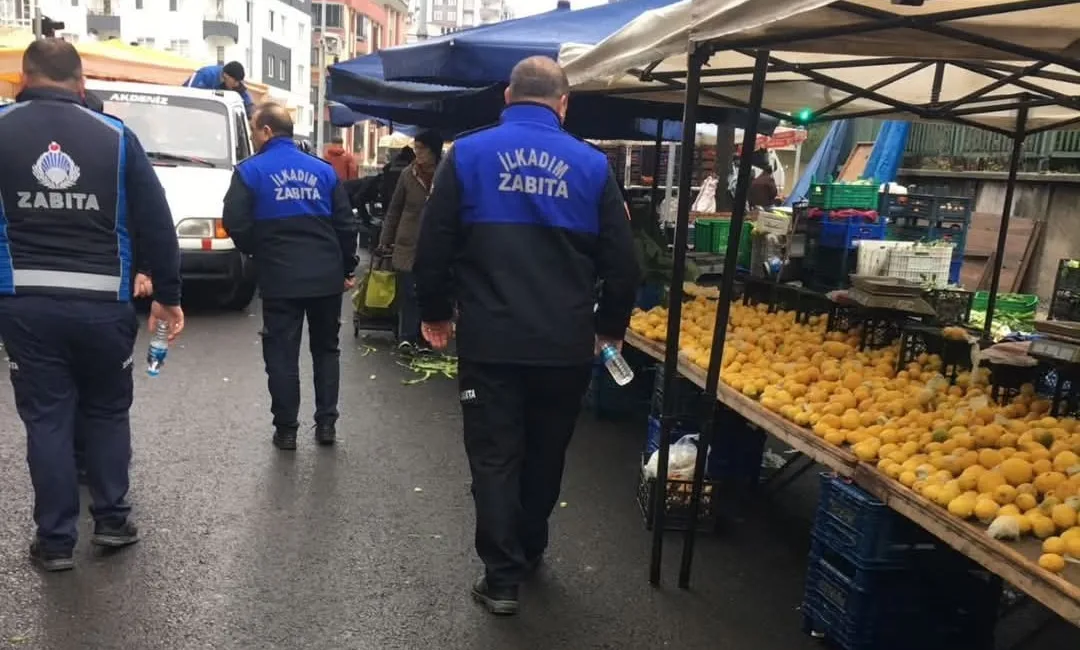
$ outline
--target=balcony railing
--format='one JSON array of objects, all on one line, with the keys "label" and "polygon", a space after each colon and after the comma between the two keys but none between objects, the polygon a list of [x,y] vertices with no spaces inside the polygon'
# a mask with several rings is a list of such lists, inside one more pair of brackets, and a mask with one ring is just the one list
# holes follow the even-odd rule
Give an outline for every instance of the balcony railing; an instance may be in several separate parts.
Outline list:
[{"label": "balcony railing", "polygon": [[92,33],[102,34],[107,33],[117,33],[121,31],[121,15],[120,17],[118,2],[95,2],[90,4],[87,11],[87,30]]},{"label": "balcony railing", "polygon": [[211,9],[205,14],[203,24],[203,38],[219,37],[228,39],[235,43],[238,42],[239,30],[239,23],[237,19],[230,14],[218,9]]}]

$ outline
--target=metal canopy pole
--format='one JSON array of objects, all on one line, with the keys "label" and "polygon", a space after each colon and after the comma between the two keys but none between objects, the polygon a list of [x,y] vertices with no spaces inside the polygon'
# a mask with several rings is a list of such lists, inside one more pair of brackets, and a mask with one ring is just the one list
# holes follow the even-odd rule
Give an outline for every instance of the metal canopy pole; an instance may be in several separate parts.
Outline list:
[{"label": "metal canopy pole", "polygon": [[1001,220],[988,299],[983,335],[984,340],[991,341],[991,328],[1000,281],[1000,273],[1003,265],[1014,194],[1027,126],[1028,109],[1026,105],[1021,105],[1017,112],[1016,128],[1013,138],[1013,146],[1011,155]]},{"label": "metal canopy pole", "polygon": [[657,123],[653,161],[653,169],[651,189],[651,198],[652,214],[656,214],[660,201],[659,186],[661,151],[663,145],[664,119],[658,119]]},{"label": "metal canopy pole", "polygon": [[708,57],[708,50],[692,46],[692,50],[688,55],[686,93],[682,128],[677,215],[674,242],[672,279],[669,295],[667,335],[665,345],[664,373],[662,386],[661,425],[656,476],[653,493],[651,519],[653,530],[649,581],[659,585],[665,527],[668,464],[674,416],[673,412],[677,382],[679,345],[683,289],[687,252],[693,158],[696,135],[698,95],[701,69]]},{"label": "metal canopy pole", "polygon": [[[759,121],[769,63],[769,51],[762,50],[757,53],[749,101],[747,122],[744,126],[744,135],[734,196],[720,292],[719,296],[709,364],[703,396],[702,436],[698,446],[689,511],[689,524],[685,533],[679,578],[679,587],[688,589],[697,529],[696,525],[706,468],[707,452],[712,441],[717,401],[717,393],[733,287],[751,177],[751,162],[755,149]],[[713,508],[718,495],[713,493]]]}]

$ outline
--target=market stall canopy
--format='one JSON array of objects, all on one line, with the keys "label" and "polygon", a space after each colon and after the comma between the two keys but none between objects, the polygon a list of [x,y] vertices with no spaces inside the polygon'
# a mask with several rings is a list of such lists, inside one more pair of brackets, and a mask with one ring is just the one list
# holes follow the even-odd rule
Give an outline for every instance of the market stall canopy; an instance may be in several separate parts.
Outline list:
[{"label": "market stall canopy", "polygon": [[[504,105],[503,83],[477,88],[384,80],[382,52],[337,64],[329,68],[327,98],[360,114],[384,121],[437,129],[443,132],[461,133],[496,122]],[[676,124],[681,123],[682,109],[680,104],[647,101],[631,97],[623,98],[572,94],[565,128],[580,137],[599,139],[654,140],[656,127],[642,124],[641,119],[665,120],[665,132],[678,140]],[[744,122],[747,116],[743,110],[724,107],[710,107],[700,113],[700,122],[723,124]],[[760,122],[759,131],[770,134],[778,122],[768,118]]]},{"label": "market stall canopy", "polygon": [[612,34],[645,11],[671,4],[672,0],[622,0],[617,2],[579,10],[560,9],[519,19],[500,22],[380,51],[386,80],[403,80],[466,86],[483,86],[508,81],[511,70],[521,60],[531,56],[540,55],[557,58],[563,43],[595,44]]},{"label": "market stall canopy", "polygon": [[772,49],[765,98],[765,109],[775,116],[799,116],[816,120],[872,115],[973,124],[1004,132],[1014,130],[1020,105],[1028,107],[1028,130],[1058,128],[1080,118],[1080,60],[1074,57],[1080,26],[1080,4],[1075,0],[1032,0],[1025,2],[931,0],[920,6],[894,5],[887,1],[829,2],[818,0],[687,0],[646,12],[595,46],[566,44],[558,56],[576,90],[680,102],[686,73],[688,43],[708,40],[709,57],[702,75],[702,104],[742,106],[748,101],[755,49]]},{"label": "market stall canopy", "polygon": [[[201,65],[197,62],[172,53],[129,44],[119,40],[101,41],[87,41],[74,44],[82,59],[84,73],[88,78],[169,85],[180,85]],[[24,50],[34,39],[33,34],[24,30],[10,30],[0,34],[0,96],[13,96],[21,81],[21,63]],[[246,83],[253,100],[258,102],[267,97],[267,87],[257,83]]]}]

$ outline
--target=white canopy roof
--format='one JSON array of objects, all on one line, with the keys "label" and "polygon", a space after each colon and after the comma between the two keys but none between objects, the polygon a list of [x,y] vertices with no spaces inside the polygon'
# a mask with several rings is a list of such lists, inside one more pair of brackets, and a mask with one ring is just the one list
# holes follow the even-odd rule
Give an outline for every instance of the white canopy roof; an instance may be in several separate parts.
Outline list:
[{"label": "white canopy roof", "polygon": [[[682,103],[689,42],[709,41],[715,52],[704,67],[702,103],[738,106],[748,100],[753,64],[753,48],[770,49],[773,57],[768,74],[764,108],[773,113],[791,114],[806,108],[836,116],[864,114],[973,123],[1011,132],[1015,127],[1018,101],[1029,104],[1028,129],[1048,128],[1080,118],[1080,60],[1073,56],[1080,48],[1080,0],[1031,0],[1027,2],[928,0],[920,7],[894,5],[888,0],[833,2],[818,0],[687,0],[645,13],[596,46],[565,45],[559,57],[576,92],[609,92],[638,98]],[[1025,10],[995,15],[973,15],[987,11],[1021,7]]]}]

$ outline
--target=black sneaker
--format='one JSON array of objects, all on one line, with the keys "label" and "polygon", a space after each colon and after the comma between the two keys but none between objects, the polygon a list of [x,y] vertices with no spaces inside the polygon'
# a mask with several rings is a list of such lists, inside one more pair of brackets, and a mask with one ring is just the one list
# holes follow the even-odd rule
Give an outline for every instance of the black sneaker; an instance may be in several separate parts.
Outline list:
[{"label": "black sneaker", "polygon": [[317,424],[315,427],[315,438],[318,445],[323,446],[330,446],[335,444],[336,438],[336,428],[334,424]]},{"label": "black sneaker", "polygon": [[490,587],[485,576],[480,576],[472,587],[472,595],[475,601],[483,605],[492,614],[499,616],[512,616],[517,614],[519,609],[518,592],[517,587]]},{"label": "black sneaker", "polygon": [[297,428],[292,428],[276,427],[272,440],[274,445],[280,450],[287,450],[289,451],[297,449]]},{"label": "black sneaker", "polygon": [[133,545],[141,539],[137,526],[127,520],[118,525],[102,522],[96,522],[91,542],[98,546],[117,548]]},{"label": "black sneaker", "polygon": [[40,568],[47,572],[57,572],[70,570],[74,568],[73,552],[69,550],[65,552],[59,551],[47,550],[42,547],[39,541],[35,540],[31,545],[29,551],[31,561]]}]

